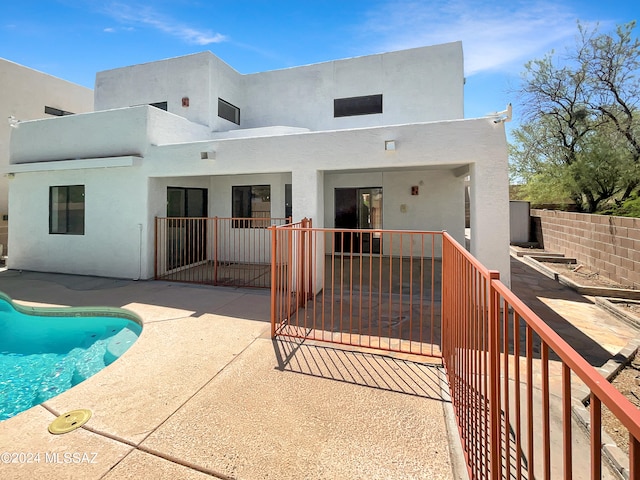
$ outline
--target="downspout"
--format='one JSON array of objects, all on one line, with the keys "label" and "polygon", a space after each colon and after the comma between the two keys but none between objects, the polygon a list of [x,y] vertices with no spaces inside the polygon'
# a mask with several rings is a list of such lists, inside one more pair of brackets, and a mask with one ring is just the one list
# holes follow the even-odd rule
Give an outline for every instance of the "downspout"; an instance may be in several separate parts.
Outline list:
[{"label": "downspout", "polygon": [[139,232],[139,250],[138,254],[139,262],[139,266],[137,278],[133,278],[134,281],[138,281],[141,277],[142,263],[142,235],[143,225],[141,224],[137,224]]}]

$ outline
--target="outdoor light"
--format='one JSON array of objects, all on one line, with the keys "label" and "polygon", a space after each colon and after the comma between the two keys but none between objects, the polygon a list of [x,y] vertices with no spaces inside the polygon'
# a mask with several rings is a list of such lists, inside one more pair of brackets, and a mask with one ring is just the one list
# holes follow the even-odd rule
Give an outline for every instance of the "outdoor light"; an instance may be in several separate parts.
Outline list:
[{"label": "outdoor light", "polygon": [[388,151],[395,151],[396,149],[396,145],[395,140],[386,140],[385,143],[385,150]]},{"label": "outdoor light", "polygon": [[206,151],[200,153],[201,157],[201,159],[205,160],[208,159],[212,160],[215,159],[216,155],[216,152],[214,151]]}]

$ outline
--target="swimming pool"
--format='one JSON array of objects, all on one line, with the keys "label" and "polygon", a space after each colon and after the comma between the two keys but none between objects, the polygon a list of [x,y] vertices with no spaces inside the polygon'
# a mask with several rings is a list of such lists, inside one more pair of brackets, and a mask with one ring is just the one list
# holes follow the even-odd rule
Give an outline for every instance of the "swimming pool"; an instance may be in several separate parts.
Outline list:
[{"label": "swimming pool", "polygon": [[101,370],[121,356],[137,339],[142,329],[140,320],[134,313],[121,309],[101,307],[83,308],[50,308],[24,307],[13,303],[10,298],[0,292],[0,422],[41,403],[71,388]]}]

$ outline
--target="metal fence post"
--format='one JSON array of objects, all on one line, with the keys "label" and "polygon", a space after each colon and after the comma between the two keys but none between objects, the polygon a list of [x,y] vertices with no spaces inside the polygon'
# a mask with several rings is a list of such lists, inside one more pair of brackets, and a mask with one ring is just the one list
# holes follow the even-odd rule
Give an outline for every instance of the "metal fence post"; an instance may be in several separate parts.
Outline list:
[{"label": "metal fence post", "polygon": [[218,218],[216,215],[213,219],[214,223],[213,234],[213,241],[214,259],[213,257],[214,267],[213,284],[216,285],[218,284]]},{"label": "metal fence post", "polygon": [[154,228],[154,279],[158,280],[158,263],[159,259],[158,252],[158,243],[159,245],[158,236],[158,226],[159,220],[157,216],[155,217]]},{"label": "metal fence post", "polygon": [[277,254],[277,230],[275,226],[272,226],[268,229],[271,230],[272,249],[271,256],[271,303],[270,307],[271,325],[271,338],[275,338],[276,324],[276,308],[277,290],[278,286],[276,282],[277,276],[276,267],[277,269],[277,262],[276,258]]},{"label": "metal fence post", "polygon": [[501,418],[499,382],[500,382],[500,326],[499,322],[500,316],[500,296],[495,287],[494,282],[499,280],[499,271],[489,271],[489,312],[488,324],[489,330],[489,370],[488,374],[489,384],[490,440],[490,479],[497,480],[501,478],[501,443],[500,432]]}]

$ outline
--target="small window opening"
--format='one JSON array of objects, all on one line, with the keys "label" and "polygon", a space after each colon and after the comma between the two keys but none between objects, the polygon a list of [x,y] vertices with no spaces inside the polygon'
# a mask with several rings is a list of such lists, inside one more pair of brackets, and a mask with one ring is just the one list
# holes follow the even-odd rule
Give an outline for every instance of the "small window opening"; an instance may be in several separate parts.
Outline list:
[{"label": "small window opening", "polygon": [[67,111],[66,111],[56,108],[48,106],[44,106],[44,113],[47,114],[55,116],[61,116],[72,115],[75,113]]},{"label": "small window opening", "polygon": [[334,100],[334,117],[356,116],[359,115],[378,114],[383,112],[383,103],[382,94],[373,95],[335,99]]},{"label": "small window opening", "polygon": [[218,116],[229,121],[234,123],[240,126],[240,109],[228,102],[218,97]]}]

